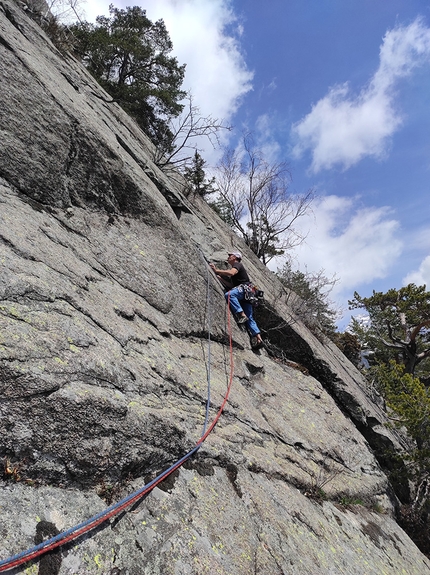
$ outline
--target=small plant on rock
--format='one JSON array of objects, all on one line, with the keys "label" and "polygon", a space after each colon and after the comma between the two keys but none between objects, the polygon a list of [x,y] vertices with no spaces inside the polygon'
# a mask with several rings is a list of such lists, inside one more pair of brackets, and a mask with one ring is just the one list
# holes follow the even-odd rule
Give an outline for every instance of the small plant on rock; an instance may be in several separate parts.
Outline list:
[{"label": "small plant on rock", "polygon": [[4,457],[4,464],[3,479],[6,481],[19,482],[21,479],[20,472],[20,468],[19,464],[13,465],[8,457]]}]

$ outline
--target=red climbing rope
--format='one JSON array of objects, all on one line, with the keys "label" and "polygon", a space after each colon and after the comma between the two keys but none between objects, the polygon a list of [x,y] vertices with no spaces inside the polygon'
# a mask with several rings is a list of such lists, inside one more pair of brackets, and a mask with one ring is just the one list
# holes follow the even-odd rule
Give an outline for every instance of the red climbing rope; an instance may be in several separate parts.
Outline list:
[{"label": "red climbing rope", "polygon": [[[228,327],[230,362],[230,371],[227,389],[221,405],[214,419],[208,428],[202,435],[192,450],[185,455],[168,469],[159,475],[149,483],[130,495],[96,515],[82,523],[65,531],[54,537],[32,548],[13,556],[8,559],[0,561],[0,572],[14,568],[73,540],[93,529],[110,518],[118,514],[150,492],[157,485],[177,469],[198,450],[214,428],[220,417],[228,400],[232,384],[234,371],[230,307],[228,302]],[[210,390],[210,379],[207,384]],[[209,409],[209,402],[207,402],[207,409]]]}]

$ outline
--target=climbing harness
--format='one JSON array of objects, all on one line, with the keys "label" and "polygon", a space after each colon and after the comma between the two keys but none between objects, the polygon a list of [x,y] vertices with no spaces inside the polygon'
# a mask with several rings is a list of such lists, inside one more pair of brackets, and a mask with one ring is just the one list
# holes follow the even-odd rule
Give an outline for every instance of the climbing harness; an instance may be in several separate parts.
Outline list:
[{"label": "climbing harness", "polygon": [[254,307],[256,307],[262,303],[264,296],[264,292],[260,290],[256,286],[251,283],[246,283],[244,284],[240,284],[244,292],[244,299]]},{"label": "climbing harness", "polygon": [[231,289],[235,289],[239,292],[243,292],[244,296],[244,300],[246,301],[254,307],[256,307],[262,303],[264,296],[264,292],[260,290],[256,286],[251,283],[244,283],[239,285]]},{"label": "climbing harness", "polygon": [[69,542],[92,530],[96,527],[127,508],[138,501],[172,473],[183,465],[191,456],[195,454],[212,431],[219,419],[228,400],[232,384],[234,369],[231,322],[231,314],[228,312],[228,327],[230,362],[230,373],[226,393],[219,409],[211,424],[208,426],[210,399],[210,326],[211,317],[210,313],[209,280],[208,274],[207,285],[207,307],[209,311],[208,330],[208,344],[207,395],[205,419],[202,434],[195,447],[170,467],[141,488],[87,520],[29,549],[0,562],[0,573],[11,569],[34,559],[43,554]]}]

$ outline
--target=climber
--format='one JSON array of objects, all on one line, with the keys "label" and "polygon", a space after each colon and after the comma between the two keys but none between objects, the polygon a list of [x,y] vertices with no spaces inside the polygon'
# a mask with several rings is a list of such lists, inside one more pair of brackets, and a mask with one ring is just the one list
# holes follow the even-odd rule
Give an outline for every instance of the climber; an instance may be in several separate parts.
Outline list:
[{"label": "climber", "polygon": [[260,331],[253,317],[253,307],[245,298],[245,285],[250,285],[250,280],[245,268],[241,262],[242,256],[240,252],[235,251],[228,254],[227,262],[231,267],[226,270],[218,269],[213,263],[209,264],[212,269],[224,287],[226,301],[230,303],[230,308],[236,316],[238,324],[245,324],[251,336],[251,348],[256,349],[263,347],[263,341],[261,337]]}]

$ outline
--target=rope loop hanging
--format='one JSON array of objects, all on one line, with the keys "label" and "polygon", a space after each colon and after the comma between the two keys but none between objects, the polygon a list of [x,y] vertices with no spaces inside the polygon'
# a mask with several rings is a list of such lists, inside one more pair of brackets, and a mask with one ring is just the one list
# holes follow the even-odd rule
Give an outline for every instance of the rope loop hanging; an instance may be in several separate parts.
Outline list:
[{"label": "rope loop hanging", "polygon": [[[210,362],[211,358],[210,351],[211,340],[210,336],[211,328],[211,300],[209,292],[210,279],[208,272],[207,281],[207,300],[206,305],[208,312],[208,361],[207,378],[208,382],[205,418],[202,434],[194,447],[180,459],[150,482],[126,497],[85,521],[29,549],[4,560],[0,561],[0,572],[6,571],[28,562],[87,533],[99,525],[122,512],[151,491],[160,483],[181,466],[192,456],[197,452],[210,433],[212,432],[220,417],[228,400],[233,380],[234,367],[232,347],[231,318],[230,310],[228,311],[228,329],[230,358],[230,373],[226,392],[216,415],[208,427],[210,400]],[[228,310],[231,308],[228,301]]]}]

